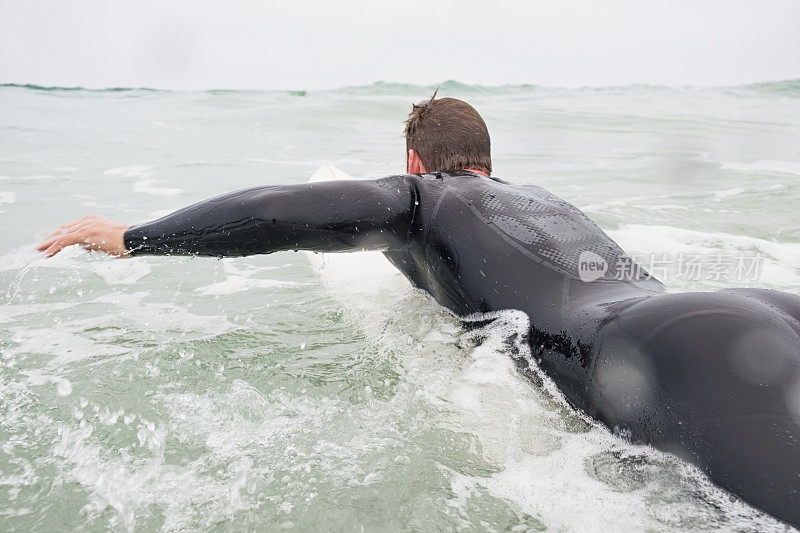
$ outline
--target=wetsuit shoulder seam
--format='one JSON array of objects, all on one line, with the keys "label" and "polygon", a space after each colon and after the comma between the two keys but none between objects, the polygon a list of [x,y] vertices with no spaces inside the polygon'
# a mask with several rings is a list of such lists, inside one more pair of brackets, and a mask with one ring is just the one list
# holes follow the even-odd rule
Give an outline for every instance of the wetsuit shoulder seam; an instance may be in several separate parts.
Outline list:
[{"label": "wetsuit shoulder seam", "polygon": [[429,242],[429,235],[434,222],[438,214],[438,212],[448,191],[442,191],[442,193],[439,197],[433,209],[431,216],[428,221],[427,226],[424,230],[424,241],[425,243]]}]

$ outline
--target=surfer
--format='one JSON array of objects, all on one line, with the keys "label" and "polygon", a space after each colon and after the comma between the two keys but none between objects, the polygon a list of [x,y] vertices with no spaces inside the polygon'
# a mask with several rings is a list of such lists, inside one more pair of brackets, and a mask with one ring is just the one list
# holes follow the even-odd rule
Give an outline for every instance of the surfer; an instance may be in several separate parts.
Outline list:
[{"label": "surfer", "polygon": [[647,443],[694,463],[721,487],[789,523],[800,527],[800,296],[760,289],[665,294],[663,284],[630,259],[617,244],[577,208],[538,186],[517,186],[491,176],[490,138],[485,123],[475,109],[461,100],[434,97],[414,107],[406,123],[407,174],[376,179],[255,187],[219,196],[147,223],[131,226],[92,216],[62,226],[37,247],[49,256],[74,243],[117,256],[158,255],[240,256],[298,249],[320,252],[379,250],[413,283],[460,316],[511,309],[523,311],[530,319],[529,338],[532,360],[520,363],[538,365],[557,385],[572,405],[636,443]]}]

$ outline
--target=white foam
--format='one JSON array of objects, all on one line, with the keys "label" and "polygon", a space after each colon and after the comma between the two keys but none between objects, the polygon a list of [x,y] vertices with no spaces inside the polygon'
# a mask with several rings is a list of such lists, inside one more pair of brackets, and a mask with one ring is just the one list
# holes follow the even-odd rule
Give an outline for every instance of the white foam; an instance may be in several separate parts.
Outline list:
[{"label": "white foam", "polygon": [[[525,455],[517,459],[506,462],[503,470],[482,482],[493,495],[514,502],[525,512],[540,519],[554,530],[587,531],[602,531],[612,523],[615,531],[645,530],[654,525],[647,512],[646,494],[618,493],[586,474],[584,462],[592,455],[609,449],[608,440],[598,430],[591,435],[582,435],[578,438],[568,438],[561,440],[561,447],[552,453],[544,455]],[[580,512],[575,511],[579,504]]]},{"label": "white foam", "polygon": [[264,158],[246,158],[247,161],[261,163],[281,165],[288,166],[293,166],[312,167],[317,166],[318,163],[300,160],[284,160]]},{"label": "white foam", "polygon": [[255,289],[264,289],[303,285],[302,283],[284,280],[268,279],[256,277],[259,273],[275,269],[277,267],[263,266],[257,266],[245,263],[239,263],[235,258],[222,259],[223,270],[225,274],[225,279],[194,289],[201,294],[214,296],[234,294]]},{"label": "white foam", "polygon": [[130,349],[116,344],[97,341],[81,334],[82,330],[96,325],[96,321],[82,322],[60,322],[42,329],[18,326],[8,328],[12,335],[12,340],[20,345],[5,350],[5,357],[16,357],[22,354],[35,354],[39,357],[44,357],[48,361],[40,366],[40,370],[46,374],[51,372],[55,373],[59,368],[90,358],[102,357],[109,358],[131,353]]},{"label": "white foam", "polygon": [[170,214],[175,211],[174,210],[168,209],[164,209],[160,210],[152,211],[147,214],[148,220],[152,220],[160,218]]},{"label": "white foam", "polygon": [[183,189],[178,188],[162,187],[157,186],[153,184],[163,182],[163,180],[145,179],[134,182],[131,188],[132,192],[161,196],[174,196],[183,192]]},{"label": "white foam", "polygon": [[677,204],[653,204],[647,206],[647,209],[653,211],[669,211],[678,210],[687,211],[691,209],[686,206]]},{"label": "white foam", "polygon": [[132,192],[160,196],[174,196],[183,192],[183,189],[171,187],[160,187],[155,184],[164,182],[164,180],[153,179],[154,172],[151,171],[156,167],[153,165],[132,165],[130,166],[111,168],[104,171],[103,174],[107,176],[119,176],[125,178],[140,178],[132,184]]},{"label": "white foam", "polygon": [[156,121],[151,124],[156,128],[177,131],[186,131],[186,129],[180,126],[163,121]]},{"label": "white foam", "polygon": [[94,260],[85,262],[84,268],[89,271],[101,276],[108,285],[130,285],[134,284],[147,275],[151,273],[152,267],[147,263],[143,261],[130,260],[129,258],[119,259],[111,259],[107,257],[101,256]]},{"label": "white foam", "polygon": [[761,160],[752,162],[724,162],[720,164],[721,168],[726,169],[747,172],[763,173],[761,172],[793,174],[800,177],[800,162],[793,161],[771,160]]},{"label": "white foam", "polygon": [[745,189],[740,187],[732,188],[715,192],[714,195],[714,201],[719,202],[726,198],[739,195],[745,192]]},{"label": "white foam", "polygon": [[[787,290],[794,286],[795,292],[800,292],[800,243],[790,242],[776,242],[753,237],[717,232],[706,232],[669,226],[629,224],[607,233],[630,255],[639,260],[650,258],[666,265],[666,271],[650,273],[657,277],[666,275],[665,283],[674,283],[674,289],[695,290],[717,289],[724,285],[740,285],[769,287]],[[723,279],[717,284],[708,279],[692,280],[683,280],[678,276],[677,267],[680,255],[702,257],[710,260],[743,257],[758,257],[760,261],[760,270],[756,279]]]},{"label": "white foam", "polygon": [[0,175],[0,181],[34,181],[57,180],[63,180],[66,176],[62,176],[48,175],[42,174],[40,175],[14,176],[4,175]]},{"label": "white foam", "polygon": [[[149,292],[136,292],[134,293],[110,293],[94,298],[90,302],[111,304],[124,313],[124,323],[133,323],[137,331],[160,333],[169,332],[193,333],[196,337],[209,338],[241,328],[240,327],[221,316],[210,316],[194,314],[184,307],[168,302],[145,302]],[[99,323],[113,325],[118,324],[118,319],[112,314],[108,314],[106,320]]]},{"label": "white foam", "polygon": [[223,295],[234,294],[255,289],[265,289],[277,287],[293,286],[300,285],[300,283],[290,281],[266,279],[250,278],[242,276],[233,276],[225,280],[195,289],[202,295]]},{"label": "white foam", "polygon": [[152,176],[151,170],[156,167],[152,165],[133,165],[129,166],[111,168],[104,171],[102,175],[110,176],[133,177],[137,177],[146,178]]},{"label": "white foam", "polygon": [[46,303],[15,303],[12,305],[3,305],[0,324],[28,314],[44,313],[50,311],[59,311],[81,304],[69,303],[59,303],[50,302]]},{"label": "white foam", "polygon": [[0,205],[5,204],[12,204],[16,202],[17,196],[15,192],[11,191],[0,191]]},{"label": "white foam", "polygon": [[644,201],[656,198],[665,198],[663,197],[655,197],[638,195],[629,197],[619,198],[595,204],[581,205],[580,209],[586,212],[592,212],[603,211],[609,208],[615,207],[614,208],[627,206],[631,203],[640,203]]}]

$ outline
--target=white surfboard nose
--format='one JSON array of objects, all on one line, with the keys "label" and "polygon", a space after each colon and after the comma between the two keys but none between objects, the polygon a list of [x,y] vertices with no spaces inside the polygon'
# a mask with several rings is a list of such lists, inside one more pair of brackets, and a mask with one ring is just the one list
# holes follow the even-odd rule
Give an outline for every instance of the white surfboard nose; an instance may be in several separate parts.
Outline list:
[{"label": "white surfboard nose", "polygon": [[309,182],[329,181],[336,180],[342,180],[353,179],[353,178],[341,170],[329,163],[326,163],[318,168],[309,179]]},{"label": "white surfboard nose", "polygon": [[[377,294],[386,293],[387,287],[396,284],[398,291],[408,283],[380,252],[372,251],[368,252],[338,253],[319,253],[306,252],[307,257],[325,284],[329,289],[355,305],[364,306],[368,302],[374,301]],[[326,181],[349,180],[355,179],[329,163],[325,163],[309,178],[309,183]]]}]

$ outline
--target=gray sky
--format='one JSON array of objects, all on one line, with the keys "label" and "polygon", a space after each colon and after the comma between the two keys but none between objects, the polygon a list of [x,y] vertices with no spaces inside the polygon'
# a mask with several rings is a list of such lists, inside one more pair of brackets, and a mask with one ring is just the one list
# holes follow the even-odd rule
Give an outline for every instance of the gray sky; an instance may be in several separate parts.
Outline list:
[{"label": "gray sky", "polygon": [[714,85],[732,85],[757,81],[800,78],[800,0],[540,0],[422,1],[342,0],[338,2],[227,0],[134,0],[0,0],[0,82],[89,87],[132,86],[200,89],[205,88],[318,89],[371,83],[379,80],[412,83],[434,83],[449,79],[480,84],[611,85],[632,83]]}]

